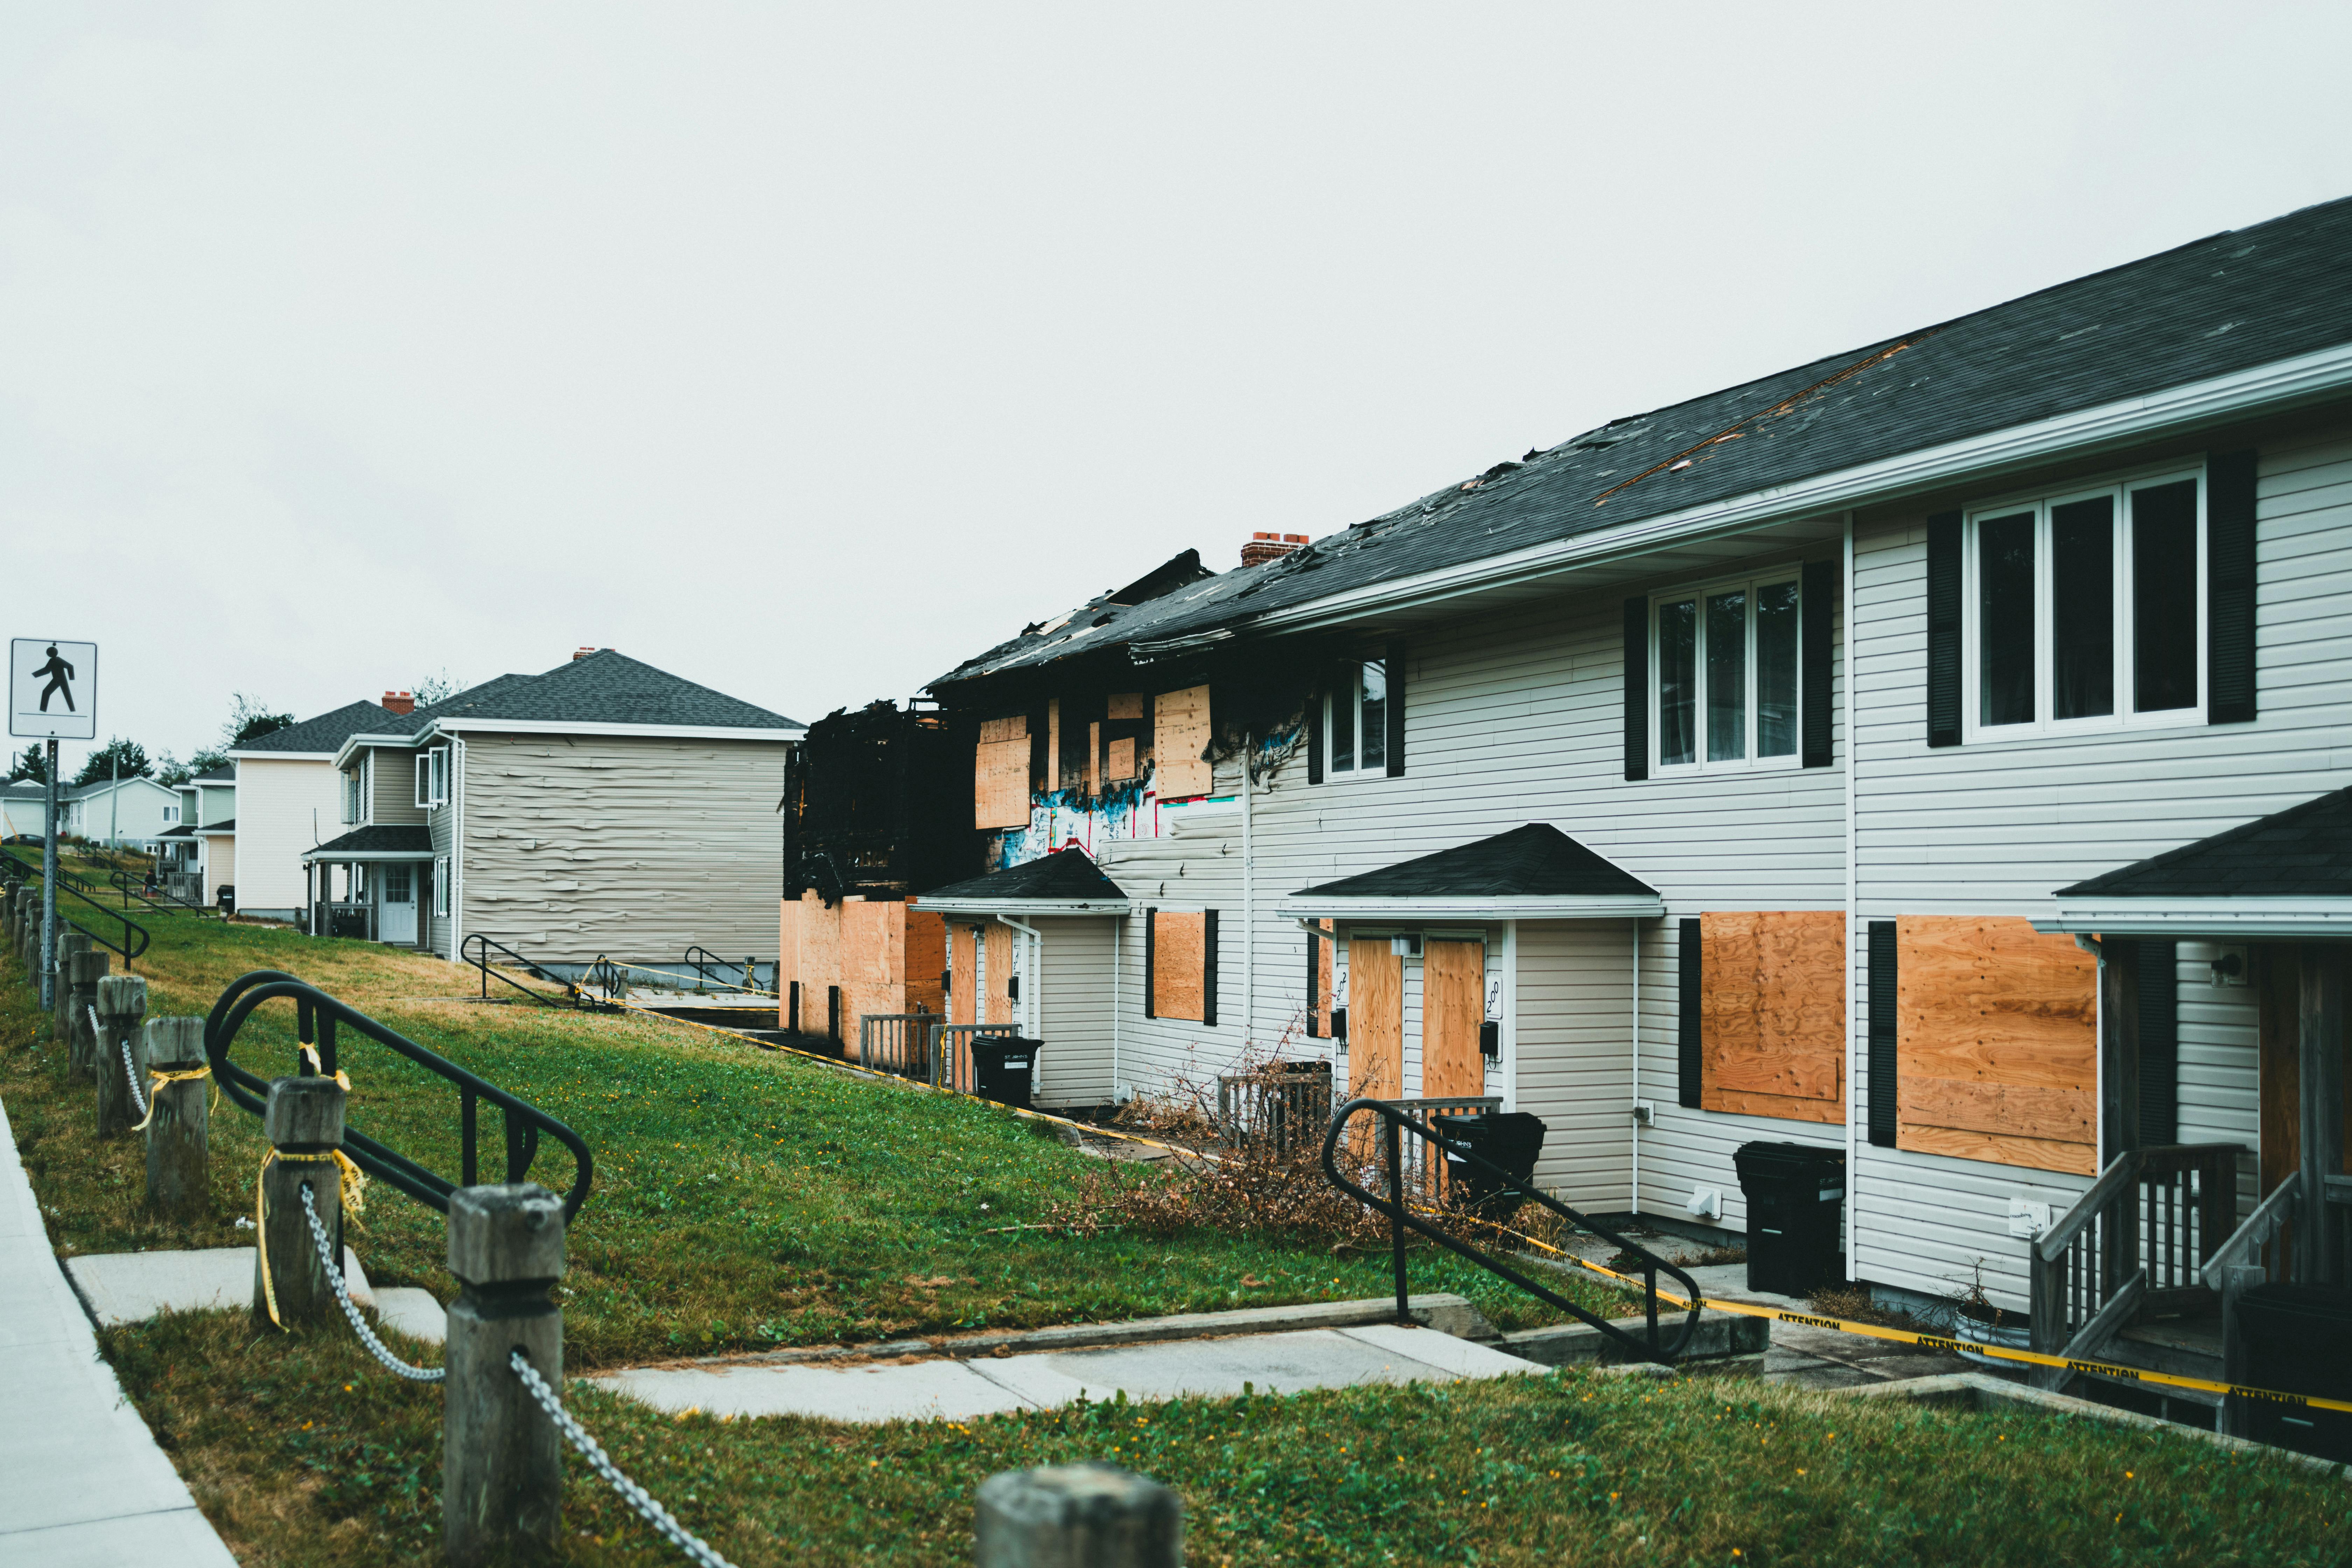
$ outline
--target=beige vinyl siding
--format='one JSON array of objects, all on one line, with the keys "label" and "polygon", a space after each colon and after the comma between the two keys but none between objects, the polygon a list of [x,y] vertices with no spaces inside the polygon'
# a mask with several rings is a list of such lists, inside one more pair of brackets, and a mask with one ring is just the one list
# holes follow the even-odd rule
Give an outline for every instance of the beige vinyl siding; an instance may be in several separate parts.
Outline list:
[{"label": "beige vinyl siding", "polygon": [[217,903],[219,889],[225,884],[236,886],[236,837],[233,834],[209,835],[205,839],[205,901],[208,906]]},{"label": "beige vinyl siding", "polygon": [[[2307,800],[2347,783],[2345,681],[2352,669],[2352,619],[2344,612],[2352,580],[2352,431],[2341,427],[2262,446],[2258,468],[2257,719],[2254,722],[2004,741],[1930,751],[1925,744],[1925,518],[1899,518],[1857,532],[1855,663],[1864,718],[1859,727],[1857,914],[1863,920],[1934,913],[2043,914],[2053,889]],[[1855,1166],[1862,1201],[1854,1267],[1864,1279],[1948,1294],[1981,1263],[1996,1300],[2023,1306],[2026,1240],[2008,1234],[2011,1200],[2048,1202],[2062,1215],[2091,1179],[1874,1147],[1861,1140]],[[2251,993],[2199,984],[2191,970],[2203,950],[2183,944],[2180,990],[2181,1136],[2255,1142]],[[1866,1054],[1853,1064],[1856,1103],[1866,1103]],[[2242,1163],[2242,1197],[2252,1166]]]},{"label": "beige vinyl siding", "polygon": [[341,776],[329,760],[238,758],[236,843],[239,847],[237,885],[240,912],[299,920],[305,898],[305,870],[300,857],[319,843],[342,833]]},{"label": "beige vinyl siding", "polygon": [[481,932],[550,962],[586,962],[601,954],[640,962],[674,962],[696,942],[722,953],[766,952],[775,942],[782,849],[776,804],[782,790],[784,742],[480,733],[466,736],[460,793],[465,860],[459,882],[464,932]]},{"label": "beige vinyl siding", "polygon": [[[426,875],[440,876],[438,862],[446,858],[454,866],[456,851],[457,816],[455,806],[446,805],[429,810],[425,815],[435,864]],[[436,913],[442,898],[437,891],[431,891],[419,917],[428,932],[427,944],[435,952],[454,959],[459,955],[451,951],[456,918]]]},{"label": "beige vinyl siding", "polygon": [[372,824],[379,826],[413,826],[425,821],[425,812],[415,805],[415,759],[421,753],[400,748],[371,747],[373,761],[370,808]]},{"label": "beige vinyl siding", "polygon": [[1516,931],[1515,1110],[1533,1113],[1546,1123],[1546,1142],[1536,1170],[1537,1184],[1591,1215],[1622,1212],[1632,1205],[1633,922],[1622,921],[1520,921]]},{"label": "beige vinyl siding", "polygon": [[1113,1004],[1114,920],[1109,917],[1039,917],[1023,921],[1042,933],[1042,948],[1039,962],[1041,1055],[1038,1076],[1038,1103],[1049,1106],[1098,1106],[1113,1101]]}]

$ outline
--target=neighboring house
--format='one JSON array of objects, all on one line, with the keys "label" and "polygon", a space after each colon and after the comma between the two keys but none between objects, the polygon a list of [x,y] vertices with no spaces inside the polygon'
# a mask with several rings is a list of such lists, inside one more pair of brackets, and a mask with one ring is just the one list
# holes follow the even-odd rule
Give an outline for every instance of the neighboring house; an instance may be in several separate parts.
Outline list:
[{"label": "neighboring house", "polygon": [[[19,780],[0,786],[0,837],[40,838],[46,835],[47,827],[47,786],[36,780]],[[65,824],[61,820],[60,829],[65,831]]]},{"label": "neighboring house", "polygon": [[245,915],[292,922],[304,920],[309,905],[306,852],[340,831],[343,790],[333,758],[352,733],[391,728],[415,706],[407,692],[386,691],[383,704],[361,700],[241,744],[228,753],[236,771],[239,872],[236,880],[238,910]]},{"label": "neighboring house", "polygon": [[[478,933],[540,962],[581,966],[597,958],[676,964],[694,944],[719,953],[753,954],[772,940],[778,860],[778,806],[788,752],[803,725],[608,650],[583,649],[565,664],[538,676],[507,675],[343,741],[333,760],[341,783],[341,833],[301,856],[314,872],[312,929],[426,948],[455,960],[466,937]],[[316,879],[341,866],[350,889],[341,900],[319,893]]]},{"label": "neighboring house", "polygon": [[174,789],[144,776],[88,784],[73,791],[66,830],[93,843],[115,842],[121,845],[152,849],[163,831],[179,824],[179,795]]},{"label": "neighboring house", "polygon": [[[1129,904],[1097,988],[1118,995],[1115,1094],[1165,1094],[1267,1051],[1330,1060],[1341,1093],[1490,1096],[1549,1125],[1538,1177],[1577,1206],[1705,1234],[1749,1230],[1733,1152],[1749,1142],[1798,1142],[1842,1157],[1846,1275],[1913,1307],[1981,1285],[2046,1346],[2126,1358],[2158,1352],[2113,1331],[2151,1312],[2210,1311],[2196,1269],[2216,1259],[2341,1285],[2344,1184],[2344,978],[2352,920],[2346,661],[2352,584],[2352,202],[2334,202],[1582,434],[1274,559],[1126,605],[1101,601],[1017,637],[932,683],[986,864],[1014,867],[1077,844]],[[982,997],[967,985],[963,888],[949,926],[950,1010],[961,1021],[1025,966],[990,962]],[[797,830],[786,905],[804,907],[818,847]],[[2220,1373],[2214,1336],[2185,1326],[2180,1362]],[[2299,1215],[2291,1264],[2271,1237],[2283,1209]],[[2032,1263],[2039,1235],[2071,1262]]]},{"label": "neighboring house", "polygon": [[173,879],[172,890],[178,897],[209,907],[218,902],[221,887],[234,884],[236,854],[236,764],[226,762],[174,787],[178,797],[177,824],[158,835],[158,871]]}]

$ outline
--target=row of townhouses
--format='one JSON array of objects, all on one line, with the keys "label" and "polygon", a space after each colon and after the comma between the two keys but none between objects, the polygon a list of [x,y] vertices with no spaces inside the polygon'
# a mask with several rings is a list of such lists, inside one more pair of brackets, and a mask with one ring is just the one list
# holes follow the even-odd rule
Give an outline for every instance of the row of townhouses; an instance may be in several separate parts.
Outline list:
[{"label": "row of townhouses", "polygon": [[1076,1107],[1180,1092],[1270,1055],[1329,1062],[1342,1091],[1387,1097],[1493,1097],[1547,1123],[1538,1181],[1585,1210],[1732,1235],[1748,1226],[1733,1152],[1761,1140],[1843,1154],[1846,1272],[1894,1300],[1947,1298],[1972,1280],[2055,1344],[2080,1343],[2126,1278],[2084,1289],[2029,1260],[2036,1238],[2091,1216],[2139,1237],[2141,1307],[2184,1300],[2197,1264],[2285,1231],[2303,1279],[2340,1274],[2345,1240],[2344,963],[2352,888],[2352,201],[2313,208],[1583,433],[1323,539],[1262,532],[1236,571],[1210,573],[1191,551],[949,670],[917,705],[840,712],[811,727],[789,783],[779,974],[792,1026],[844,1037],[860,1015],[934,1011],[1041,1037],[1040,1100]]}]

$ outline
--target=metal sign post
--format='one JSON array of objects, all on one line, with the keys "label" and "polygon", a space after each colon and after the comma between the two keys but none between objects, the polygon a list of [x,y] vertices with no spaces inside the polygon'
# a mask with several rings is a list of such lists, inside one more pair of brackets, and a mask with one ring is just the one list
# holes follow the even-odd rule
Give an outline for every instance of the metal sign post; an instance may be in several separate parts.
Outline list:
[{"label": "metal sign post", "polygon": [[9,691],[9,728],[12,737],[44,739],[47,807],[45,839],[39,987],[42,1008],[54,1012],[58,994],[57,955],[59,937],[57,892],[60,874],[58,835],[59,782],[58,739],[95,740],[96,729],[98,646],[93,642],[18,637],[12,642]]}]

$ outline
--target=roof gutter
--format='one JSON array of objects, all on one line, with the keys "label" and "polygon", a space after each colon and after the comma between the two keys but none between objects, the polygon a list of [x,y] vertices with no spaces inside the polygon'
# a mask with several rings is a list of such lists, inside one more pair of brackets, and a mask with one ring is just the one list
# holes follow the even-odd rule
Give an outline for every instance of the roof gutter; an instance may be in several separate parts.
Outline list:
[{"label": "roof gutter", "polygon": [[908,899],[908,905],[927,912],[985,915],[996,918],[1046,915],[1122,915],[1132,911],[1129,900],[944,899],[918,896]]},{"label": "roof gutter", "polygon": [[2352,344],[2343,344],[2261,366],[1948,443],[1579,536],[1339,593],[1197,633],[1129,645],[1138,660],[1207,647],[1241,634],[1307,631],[1487,590],[1533,582],[1688,542],[1807,518],[1936,488],[1984,470],[2135,444],[2230,418],[2284,411],[2352,390]]},{"label": "roof gutter", "polygon": [[1664,900],[1656,894],[1643,895],[1448,897],[1321,897],[1305,892],[1281,901],[1276,910],[1279,919],[1550,920],[1654,918],[1665,913]]},{"label": "roof gutter", "polygon": [[2254,896],[2195,898],[2116,897],[2060,900],[2050,914],[2031,920],[2035,931],[2059,934],[2095,934],[2101,937],[2207,938],[2235,942],[2253,938],[2340,938],[2352,932],[2352,898],[2313,896]]}]

